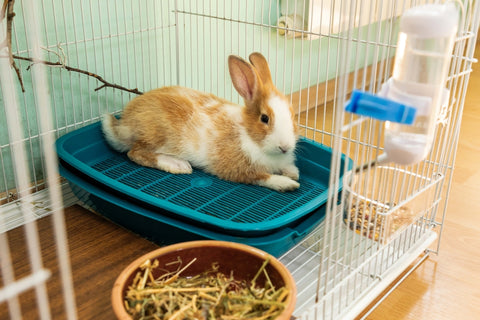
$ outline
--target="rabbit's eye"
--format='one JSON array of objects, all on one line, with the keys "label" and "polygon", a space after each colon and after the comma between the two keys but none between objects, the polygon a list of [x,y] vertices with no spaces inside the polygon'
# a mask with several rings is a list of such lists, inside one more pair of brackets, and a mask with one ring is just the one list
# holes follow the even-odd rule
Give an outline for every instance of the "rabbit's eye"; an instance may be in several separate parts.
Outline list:
[{"label": "rabbit's eye", "polygon": [[264,114],[262,114],[260,119],[261,121],[262,122],[266,124],[268,124],[269,120],[269,119],[268,115]]}]

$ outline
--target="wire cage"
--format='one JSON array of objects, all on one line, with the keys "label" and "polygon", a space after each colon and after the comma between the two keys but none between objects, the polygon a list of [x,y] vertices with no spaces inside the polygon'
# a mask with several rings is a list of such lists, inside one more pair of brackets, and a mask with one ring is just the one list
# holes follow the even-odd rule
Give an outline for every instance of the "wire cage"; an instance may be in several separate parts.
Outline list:
[{"label": "wire cage", "polygon": [[[248,0],[244,1],[140,0],[65,1],[61,0],[6,0],[4,5],[0,41],[1,86],[0,141],[0,310],[5,310],[11,319],[22,319],[19,296],[23,291],[34,290],[41,319],[51,319],[46,285],[50,272],[44,268],[39,253],[37,219],[53,214],[66,314],[70,320],[76,318],[74,297],[62,209],[78,202],[66,182],[59,177],[54,141],[65,134],[99,121],[104,113],[120,114],[126,103],[138,94],[161,86],[178,85],[205,91],[240,104],[242,100],[231,85],[226,61],[229,54],[246,57],[253,51],[262,52],[269,62],[274,83],[291,100],[300,135],[332,148],[329,183],[335,191],[343,183],[343,191],[329,193],[325,220],[299,243],[279,257],[294,276],[298,290],[295,317],[302,319],[347,319],[356,317],[401,274],[414,262],[420,263],[432,252],[438,252],[446,209],[463,109],[480,18],[480,7],[477,0],[452,1],[459,8],[460,22],[451,57],[446,86],[450,94],[440,113],[433,145],[425,159],[413,165],[375,164],[384,149],[384,121],[345,113],[345,106],[354,89],[376,94],[392,75],[397,45],[399,18],[409,8],[439,1],[393,0]],[[31,267],[31,275],[17,280],[11,261],[7,231],[23,227],[29,250],[24,257]],[[353,168],[340,165],[344,154],[352,160]]]}]

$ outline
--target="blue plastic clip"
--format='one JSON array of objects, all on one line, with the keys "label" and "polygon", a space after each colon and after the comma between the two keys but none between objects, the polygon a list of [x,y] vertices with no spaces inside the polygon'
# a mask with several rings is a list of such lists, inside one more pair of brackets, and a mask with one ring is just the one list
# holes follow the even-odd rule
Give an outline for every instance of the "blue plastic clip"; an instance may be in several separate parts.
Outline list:
[{"label": "blue plastic clip", "polygon": [[408,125],[413,124],[415,119],[416,109],[415,107],[410,106],[366,92],[354,90],[350,100],[346,106],[345,110],[357,114],[374,118],[379,120],[395,122]]}]

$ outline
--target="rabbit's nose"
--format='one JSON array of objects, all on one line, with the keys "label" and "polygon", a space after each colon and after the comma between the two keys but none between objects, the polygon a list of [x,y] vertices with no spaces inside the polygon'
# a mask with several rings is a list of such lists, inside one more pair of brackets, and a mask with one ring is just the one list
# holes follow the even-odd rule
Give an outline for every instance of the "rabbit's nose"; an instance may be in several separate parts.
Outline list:
[{"label": "rabbit's nose", "polygon": [[288,146],[279,146],[280,151],[285,154],[286,152],[287,154],[288,148],[289,150]]}]

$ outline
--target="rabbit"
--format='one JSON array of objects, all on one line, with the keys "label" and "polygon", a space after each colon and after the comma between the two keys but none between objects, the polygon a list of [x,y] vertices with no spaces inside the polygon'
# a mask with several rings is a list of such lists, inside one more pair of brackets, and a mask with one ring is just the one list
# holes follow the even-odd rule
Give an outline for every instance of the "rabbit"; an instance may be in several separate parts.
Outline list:
[{"label": "rabbit", "polygon": [[222,179],[240,183],[258,185],[282,192],[299,188],[299,170],[295,164],[295,149],[298,135],[292,106],[287,99],[273,84],[269,67],[265,57],[259,53],[252,53],[249,57],[250,63],[237,56],[232,55],[228,57],[228,66],[233,86],[244,100],[245,106],[238,105],[214,95],[179,86],[171,86],[155,89],[134,98],[126,105],[120,120],[108,113],[102,117],[102,130],[108,143],[119,152],[126,152],[131,160],[141,165],[155,168],[175,174],[192,174],[192,166],[201,169]]}]

